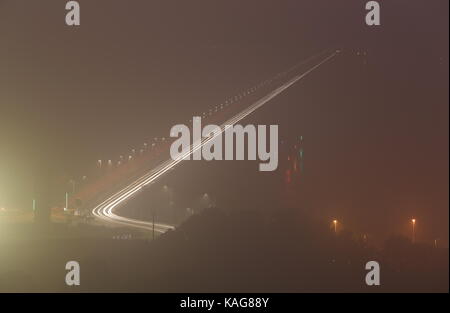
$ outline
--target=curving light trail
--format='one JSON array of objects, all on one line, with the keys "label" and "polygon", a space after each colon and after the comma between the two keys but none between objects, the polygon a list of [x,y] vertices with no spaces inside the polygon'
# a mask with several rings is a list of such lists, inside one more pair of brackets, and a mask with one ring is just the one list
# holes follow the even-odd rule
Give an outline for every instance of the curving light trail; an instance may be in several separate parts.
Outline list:
[{"label": "curving light trail", "polygon": [[[131,227],[148,230],[153,230],[153,222],[129,218],[118,215],[114,213],[115,209],[124,204],[144,187],[154,182],[163,175],[172,169],[184,159],[195,151],[201,149],[204,144],[225,132],[225,125],[233,125],[240,121],[252,113],[278,95],[316,69],[323,64],[337,55],[338,51],[329,55],[324,59],[303,73],[294,77],[289,81],[274,90],[250,106],[227,121],[220,126],[221,131],[214,134],[213,136],[205,138],[192,144],[188,150],[178,158],[174,160],[170,159],[162,163],[155,168],[124,188],[119,191],[95,207],[92,212],[94,216],[104,221]],[[174,228],[174,226],[155,222],[154,227],[155,231],[162,233]],[[317,56],[313,56],[300,64],[293,67],[291,70],[308,61]]]}]

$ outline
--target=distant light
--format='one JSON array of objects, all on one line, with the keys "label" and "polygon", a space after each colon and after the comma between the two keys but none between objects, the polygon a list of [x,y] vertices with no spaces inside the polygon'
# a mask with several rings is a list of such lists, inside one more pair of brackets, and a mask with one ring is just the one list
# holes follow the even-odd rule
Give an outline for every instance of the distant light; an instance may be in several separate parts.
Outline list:
[{"label": "distant light", "polygon": [[335,220],[333,220],[334,230],[335,234],[337,234],[337,226],[338,222],[335,218]]}]

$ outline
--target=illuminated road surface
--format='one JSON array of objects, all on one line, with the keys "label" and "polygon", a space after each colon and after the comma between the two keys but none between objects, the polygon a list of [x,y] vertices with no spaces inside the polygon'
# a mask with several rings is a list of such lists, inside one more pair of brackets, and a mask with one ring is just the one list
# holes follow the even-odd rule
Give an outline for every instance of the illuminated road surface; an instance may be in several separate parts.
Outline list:
[{"label": "illuminated road surface", "polygon": [[[193,143],[188,151],[175,160],[170,159],[162,163],[152,170],[110,197],[95,207],[92,212],[94,216],[103,221],[120,225],[147,230],[152,230],[154,226],[152,222],[129,218],[117,215],[115,211],[118,207],[124,204],[136,194],[140,192],[143,187],[155,182],[159,178],[179,164],[185,157],[202,148],[203,145],[210,140],[213,140],[216,136],[220,136],[225,130],[225,125],[234,125],[252,113],[275,97],[319,67],[326,62],[336,56],[339,52],[337,51],[330,54],[325,58],[302,74],[296,76],[281,86],[275,89],[265,96],[257,101],[241,112],[221,125],[221,132],[209,137]],[[154,227],[155,232],[163,233],[170,229],[174,229],[174,226],[155,222]],[[314,56],[293,67],[291,70],[315,57]]]}]

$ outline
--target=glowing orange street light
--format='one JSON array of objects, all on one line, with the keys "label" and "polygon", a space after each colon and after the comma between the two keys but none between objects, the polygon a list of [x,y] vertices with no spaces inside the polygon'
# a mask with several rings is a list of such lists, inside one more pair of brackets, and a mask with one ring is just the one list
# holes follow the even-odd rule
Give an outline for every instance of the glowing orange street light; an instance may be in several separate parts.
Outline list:
[{"label": "glowing orange street light", "polygon": [[338,222],[335,218],[335,220],[333,220],[334,230],[336,234],[337,232],[337,226]]},{"label": "glowing orange street light", "polygon": [[411,219],[412,225],[412,242],[415,243],[415,229],[416,219],[412,218],[414,219]]}]

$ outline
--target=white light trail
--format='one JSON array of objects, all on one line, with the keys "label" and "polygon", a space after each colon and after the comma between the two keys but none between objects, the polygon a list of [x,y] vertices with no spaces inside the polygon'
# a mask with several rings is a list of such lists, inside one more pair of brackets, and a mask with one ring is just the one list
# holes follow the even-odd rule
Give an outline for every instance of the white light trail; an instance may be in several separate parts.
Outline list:
[{"label": "white light trail", "polygon": [[[329,60],[336,56],[338,52],[336,51],[303,73],[296,76],[288,82],[277,88],[256,102],[221,125],[221,132],[207,138],[203,138],[200,142],[193,143],[188,151],[175,160],[170,159],[162,163],[152,170],[116,193],[95,207],[92,212],[94,216],[104,221],[131,227],[148,230],[152,230],[154,226],[152,222],[129,218],[117,215],[113,211],[124,204],[145,186],[154,182],[163,175],[172,169],[187,156],[202,148],[202,146],[210,140],[213,140],[216,136],[220,136],[225,130],[225,125],[233,125],[240,121],[249,115],[310,73]],[[174,228],[174,226],[160,223],[155,223],[154,227],[156,232],[162,233]],[[311,57],[299,64],[291,68],[290,71],[316,57],[316,55]]]}]

